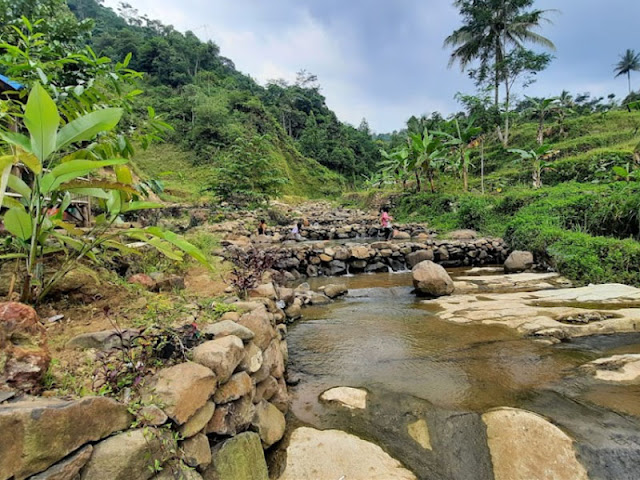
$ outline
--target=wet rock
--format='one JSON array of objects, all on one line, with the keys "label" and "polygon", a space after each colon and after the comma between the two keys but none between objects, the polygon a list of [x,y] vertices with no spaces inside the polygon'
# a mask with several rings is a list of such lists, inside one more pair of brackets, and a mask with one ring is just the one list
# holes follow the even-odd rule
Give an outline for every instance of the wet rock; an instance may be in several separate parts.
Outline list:
[{"label": "wet rock", "polygon": [[527,251],[513,251],[506,260],[504,264],[504,269],[506,273],[515,273],[522,272],[529,269],[533,266],[534,262],[534,258],[532,253]]},{"label": "wet rock", "polygon": [[420,419],[415,422],[408,425],[408,433],[423,449],[428,450],[432,450],[430,435],[427,423],[424,419]]},{"label": "wet rock", "polygon": [[268,480],[268,470],[259,436],[251,431],[236,436],[217,445],[212,450],[212,463],[203,473],[204,480]]},{"label": "wet rock", "polygon": [[202,344],[195,348],[193,352],[193,361],[206,367],[215,373],[215,376],[219,383],[224,383],[230,378],[233,372],[243,359],[244,353],[244,349],[242,340],[235,336],[228,336],[209,341]]},{"label": "wet rock", "polygon": [[326,286],[324,290],[324,294],[331,299],[344,295],[348,292],[348,290],[345,284],[331,284]]},{"label": "wet rock", "polygon": [[412,269],[414,267],[418,264],[424,261],[434,261],[434,254],[432,250],[418,250],[418,251],[411,253],[406,256],[406,260],[408,267]]},{"label": "wet rock", "polygon": [[487,436],[496,480],[588,480],[587,472],[576,456],[572,439],[557,427],[539,415],[523,410],[508,408],[501,408],[484,414],[483,419],[487,427]]},{"label": "wet rock", "polygon": [[219,386],[214,395],[214,400],[218,405],[228,403],[238,399],[250,393],[252,389],[252,382],[250,376],[245,372],[242,372],[235,374],[225,383]]},{"label": "wet rock", "polygon": [[285,470],[279,480],[298,480],[303,479],[326,480],[334,480],[342,478],[353,480],[387,479],[404,480],[415,480],[416,476],[405,468],[376,445],[344,432],[336,430],[328,430],[322,431],[306,427],[296,428],[293,433],[287,451],[287,457]]},{"label": "wet rock", "polygon": [[109,438],[95,445],[92,456],[81,472],[81,480],[128,480],[132,479],[141,480],[146,480],[154,476],[151,467],[157,459],[161,464],[168,459],[169,454],[167,450],[163,448],[163,443],[170,441],[169,435],[165,432],[149,429],[138,429],[122,433]]},{"label": "wet rock", "polygon": [[325,391],[321,394],[320,399],[326,402],[335,402],[349,409],[366,409],[366,403],[367,393],[365,390],[348,387],[336,387]]},{"label": "wet rock", "polygon": [[263,444],[264,448],[268,448],[281,439],[284,435],[286,424],[284,414],[273,405],[263,399],[256,407],[254,416],[251,423],[251,428],[258,433]]},{"label": "wet rock", "polygon": [[[208,325],[202,328],[202,332],[205,336],[219,338],[227,336],[235,336],[244,341],[248,341],[253,339],[255,335],[251,330],[231,320],[221,320],[221,321]],[[238,316],[236,320],[240,320]]]},{"label": "wet rock", "polygon": [[331,299],[327,296],[321,293],[313,292],[310,299],[310,304],[312,305],[319,306],[326,305],[331,303]]},{"label": "wet rock", "polygon": [[185,424],[180,427],[178,431],[183,438],[189,438],[197,434],[203,430],[212,418],[215,410],[215,404],[209,400],[205,405],[198,410]]},{"label": "wet rock", "polygon": [[118,348],[127,347],[131,345],[133,340],[139,337],[140,333],[137,329],[125,329],[121,330],[113,329],[101,331],[81,334],[73,338],[66,344],[68,348],[87,349],[108,350]]},{"label": "wet rock", "polygon": [[67,458],[43,472],[29,478],[29,480],[72,480],[76,479],[80,471],[86,464],[91,456],[93,449],[92,445],[87,445]]},{"label": "wet rock", "polygon": [[0,303],[0,384],[4,383],[13,388],[28,392],[37,392],[41,387],[42,380],[48,369],[51,358],[48,350],[46,333],[44,328],[40,323],[38,316],[35,310],[29,306],[15,302]]},{"label": "wet rock", "polygon": [[418,293],[434,297],[439,297],[453,294],[454,288],[454,284],[447,272],[443,267],[430,261],[423,261],[414,267],[412,271],[414,287]]},{"label": "wet rock", "polygon": [[[211,370],[200,364],[192,362],[187,362],[160,370],[145,386],[143,397],[158,403],[169,417],[178,424],[182,425],[201,408],[203,407],[216,388],[216,378]],[[236,337],[224,337],[228,338],[238,338]]]},{"label": "wet rock", "polygon": [[610,357],[598,359],[585,365],[583,368],[591,372],[596,379],[605,382],[632,384],[640,383],[640,354],[625,354],[621,355],[615,355]]},{"label": "wet rock", "polygon": [[14,478],[20,480],[45,470],[85,444],[100,440],[115,432],[128,428],[133,418],[128,412],[126,406],[115,401],[104,397],[88,397],[78,401],[43,400],[14,402],[0,406],[0,479]]},{"label": "wet rock", "polygon": [[207,467],[211,462],[212,455],[209,441],[206,435],[202,434],[199,434],[182,442],[181,447],[184,454],[184,460],[187,465],[191,467],[200,469],[201,470]]}]

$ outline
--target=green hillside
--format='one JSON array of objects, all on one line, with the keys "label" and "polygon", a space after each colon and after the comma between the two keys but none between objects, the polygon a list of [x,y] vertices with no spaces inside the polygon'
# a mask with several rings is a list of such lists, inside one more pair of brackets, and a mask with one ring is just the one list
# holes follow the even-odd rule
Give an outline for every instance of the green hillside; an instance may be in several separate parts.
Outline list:
[{"label": "green hillside", "polygon": [[[309,197],[336,196],[347,182],[351,183],[376,166],[379,160],[378,148],[365,127],[357,129],[341,122],[327,106],[316,77],[303,70],[293,84],[278,80],[264,87],[237,70],[231,60],[224,57],[213,42],[202,42],[192,32],[181,33],[166,25],[138,14],[131,6],[122,5],[118,14],[93,0],[68,0],[68,6],[78,19],[93,21],[94,27],[87,41],[97,53],[118,61],[131,53],[130,67],[145,74],[141,87],[144,92],[137,104],[150,106],[175,130],[165,136],[168,143],[140,155],[137,161],[139,170],[151,176],[163,175],[176,192],[197,194],[207,191],[225,196],[233,195],[266,196],[293,195]],[[144,116],[143,109],[132,114]]]}]

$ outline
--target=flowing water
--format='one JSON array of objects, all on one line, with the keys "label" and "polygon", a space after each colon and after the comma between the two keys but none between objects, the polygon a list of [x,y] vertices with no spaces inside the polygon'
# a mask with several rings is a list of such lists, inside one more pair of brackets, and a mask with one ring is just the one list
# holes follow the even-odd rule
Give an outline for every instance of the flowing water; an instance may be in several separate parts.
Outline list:
[{"label": "flowing water", "polygon": [[[465,478],[466,474],[453,475],[449,462],[472,462],[462,468],[477,471],[476,478],[489,478],[491,474],[479,473],[487,469],[488,455],[474,444],[469,447],[473,460],[430,458],[407,435],[407,424],[417,418],[428,416],[437,424],[458,415],[474,415],[473,427],[465,428],[466,436],[485,435],[478,415],[497,407],[519,407],[546,415],[571,433],[593,464],[618,462],[623,469],[628,461],[612,451],[621,446],[620,437],[640,447],[640,387],[598,385],[575,370],[578,366],[600,357],[621,353],[640,353],[640,336],[610,336],[554,346],[540,344],[499,326],[453,324],[439,319],[437,310],[422,303],[412,294],[411,274],[362,274],[349,278],[312,280],[312,287],[317,288],[324,283],[347,283],[349,295],[328,306],[305,309],[303,319],[289,327],[290,375],[301,379],[300,383],[292,389],[292,421],[321,428],[338,428],[375,441],[410,468],[421,478]],[[355,413],[319,402],[318,397],[324,390],[337,386],[365,388],[370,393],[367,412]],[[603,438],[594,443],[594,431]],[[618,439],[609,445],[613,431]],[[458,447],[468,439],[457,439]]]}]

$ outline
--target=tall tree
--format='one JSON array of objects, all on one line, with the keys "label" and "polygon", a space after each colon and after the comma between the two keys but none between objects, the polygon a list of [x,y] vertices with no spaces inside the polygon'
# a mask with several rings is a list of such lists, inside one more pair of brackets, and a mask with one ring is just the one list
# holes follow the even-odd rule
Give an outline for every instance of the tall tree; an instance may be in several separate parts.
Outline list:
[{"label": "tall tree", "polygon": [[627,75],[628,81],[629,93],[631,93],[631,71],[640,71],[640,54],[631,49],[627,49],[624,55],[620,55],[620,60],[614,69],[617,78],[618,76]]},{"label": "tall tree", "polygon": [[549,21],[546,16],[549,10],[530,9],[534,4],[534,0],[454,0],[454,6],[458,7],[464,24],[445,39],[444,46],[453,48],[450,60],[450,65],[458,62],[464,71],[475,61],[479,62],[478,68],[470,72],[478,82],[492,76],[494,91],[494,102],[497,107],[500,98],[499,91],[501,82],[505,81],[505,60],[513,48],[522,48],[528,43],[554,49],[554,45],[549,39],[534,31],[544,22]]}]

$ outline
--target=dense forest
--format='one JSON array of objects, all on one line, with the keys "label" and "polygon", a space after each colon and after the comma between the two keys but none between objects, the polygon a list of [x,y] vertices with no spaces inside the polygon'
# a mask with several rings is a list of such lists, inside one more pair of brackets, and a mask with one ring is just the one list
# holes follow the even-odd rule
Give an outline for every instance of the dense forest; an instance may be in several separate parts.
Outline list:
[{"label": "dense forest", "polygon": [[[304,162],[300,157],[305,156],[340,174],[315,193],[330,193],[331,186],[342,180],[352,184],[358,182],[362,175],[374,169],[381,158],[365,122],[357,129],[341,122],[327,106],[316,76],[303,70],[298,73],[295,83],[291,84],[277,78],[263,87],[248,76],[238,71],[231,60],[222,56],[218,46],[211,41],[203,42],[191,32],[182,33],[169,26],[141,15],[129,5],[122,4],[118,14],[93,0],[69,0],[68,5],[80,20],[91,20],[96,23],[88,40],[97,54],[118,60],[132,54],[130,67],[145,74],[144,82],[145,100],[175,128],[167,140],[180,146],[196,165],[224,166],[226,177],[241,178],[245,174],[229,170],[247,168],[233,165],[239,156],[254,157],[252,170],[271,170],[269,176],[261,181],[254,179],[245,186],[247,190],[256,189],[256,181],[266,193],[300,191],[286,187],[288,183],[297,184],[313,183],[310,178],[298,179],[296,175],[320,176],[310,164],[301,169],[293,167],[292,162]],[[213,185],[218,192],[224,193],[226,186]]]}]

